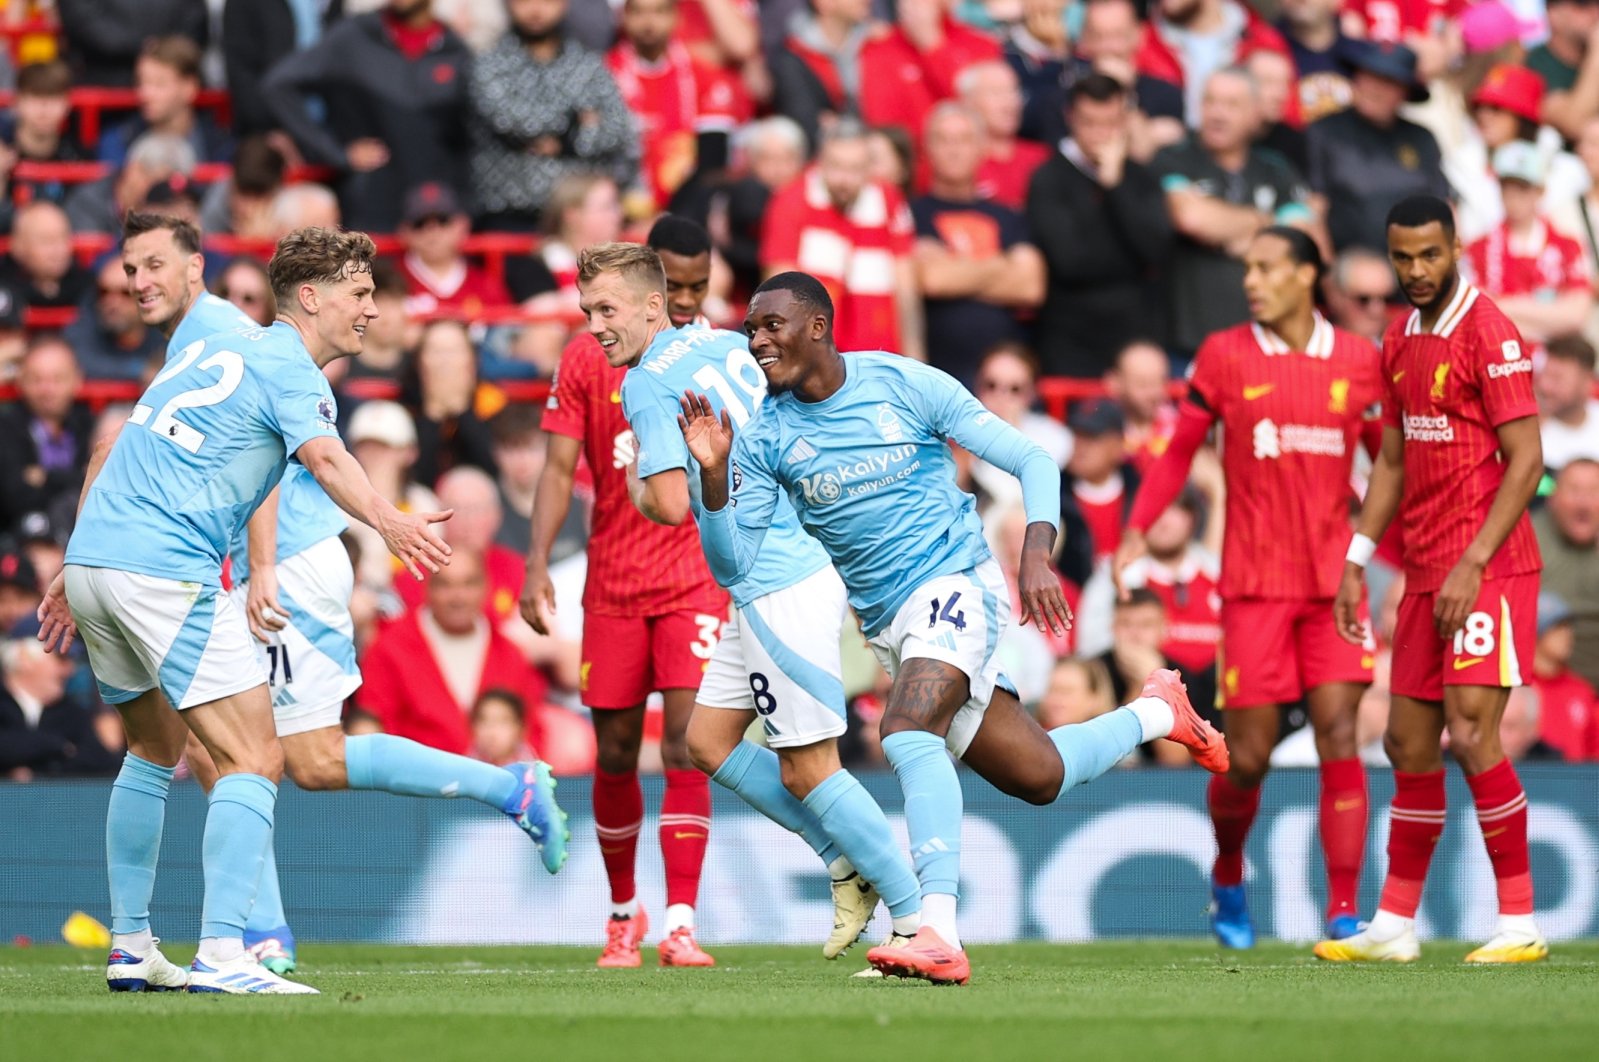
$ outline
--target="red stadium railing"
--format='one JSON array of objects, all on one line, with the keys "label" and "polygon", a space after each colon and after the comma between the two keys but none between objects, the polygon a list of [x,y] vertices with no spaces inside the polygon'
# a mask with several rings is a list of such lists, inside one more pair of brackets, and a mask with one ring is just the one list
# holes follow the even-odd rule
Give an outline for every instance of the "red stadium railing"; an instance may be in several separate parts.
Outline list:
[{"label": "red stadium railing", "polygon": [[[13,202],[20,206],[32,198],[32,184],[58,183],[72,186],[101,180],[111,175],[114,168],[109,163],[97,161],[71,162],[49,162],[21,161],[12,168]],[[299,166],[287,168],[284,181],[289,184],[309,181],[327,182],[337,177],[334,169],[318,166]],[[195,183],[204,185],[226,180],[231,176],[231,165],[226,163],[201,163],[191,176]]]}]

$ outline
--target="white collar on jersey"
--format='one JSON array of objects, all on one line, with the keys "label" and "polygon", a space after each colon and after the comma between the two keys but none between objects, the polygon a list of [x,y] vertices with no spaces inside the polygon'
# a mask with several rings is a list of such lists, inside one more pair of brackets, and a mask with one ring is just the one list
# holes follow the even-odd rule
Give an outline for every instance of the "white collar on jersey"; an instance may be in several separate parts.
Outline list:
[{"label": "white collar on jersey", "polygon": [[[1479,295],[1479,291],[1462,277],[1459,281],[1455,295],[1439,317],[1432,329],[1430,334],[1443,338],[1450,338]],[[1403,335],[1410,336],[1422,334],[1420,310],[1412,310],[1407,319]]]},{"label": "white collar on jersey", "polygon": [[[1313,358],[1329,359],[1333,351],[1335,336],[1333,326],[1317,311],[1314,315],[1315,321],[1311,337],[1304,353]],[[1273,331],[1254,321],[1251,327],[1254,338],[1262,352],[1268,355],[1288,354],[1293,352],[1289,344]]]}]

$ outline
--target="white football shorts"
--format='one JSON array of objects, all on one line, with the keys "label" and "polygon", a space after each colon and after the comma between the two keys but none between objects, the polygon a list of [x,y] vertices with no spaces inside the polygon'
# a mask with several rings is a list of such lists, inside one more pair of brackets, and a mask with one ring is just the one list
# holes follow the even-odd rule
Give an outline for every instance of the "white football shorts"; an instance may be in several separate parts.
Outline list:
[{"label": "white football shorts", "polygon": [[[346,548],[338,537],[329,537],[276,564],[278,600],[289,615],[285,628],[275,633],[268,645],[250,637],[271,685],[276,730],[281,738],[341,724],[344,702],[362,684],[353,641],[354,631],[349,609],[355,579]],[[231,591],[242,616],[248,587],[247,582]]]},{"label": "white football shorts", "polygon": [[963,755],[977,733],[996,686],[1010,688],[997,660],[996,647],[1010,620],[1010,592],[997,562],[991,557],[975,567],[959,573],[937,577],[917,587],[895,615],[891,623],[868,641],[889,676],[896,677],[903,661],[919,657],[938,660],[962,670],[969,678],[969,700],[957,710],[946,737],[946,745],[957,758]]},{"label": "white football shorts", "polygon": [[249,690],[266,682],[267,676],[242,613],[220,588],[111,569],[72,564],[65,567],[67,599],[104,701],[116,706],[159,686],[175,709],[187,709]]},{"label": "white football shorts", "polygon": [[709,708],[756,711],[761,720],[771,747],[802,747],[843,734],[847,726],[839,638],[848,608],[845,586],[829,564],[794,585],[762,596],[735,611],[707,665],[697,697],[698,703]]}]

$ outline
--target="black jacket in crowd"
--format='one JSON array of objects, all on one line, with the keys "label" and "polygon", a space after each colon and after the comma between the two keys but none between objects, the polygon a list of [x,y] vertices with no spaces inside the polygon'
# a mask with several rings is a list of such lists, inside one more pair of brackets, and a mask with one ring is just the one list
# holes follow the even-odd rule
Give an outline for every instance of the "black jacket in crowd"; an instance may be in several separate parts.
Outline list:
[{"label": "black jacket in crowd", "polygon": [[208,39],[208,15],[206,0],[58,0],[56,5],[65,40],[65,56],[74,70],[74,85],[131,87],[136,59],[148,38],[175,35],[190,37],[203,47]]},{"label": "black jacket in crowd", "polygon": [[[220,35],[227,83],[232,101],[233,131],[239,137],[268,132],[277,127],[262,91],[262,82],[273,65],[294,51],[296,46],[296,27],[288,0],[227,0],[222,13]],[[344,0],[331,0],[322,20],[325,27],[341,16]]]},{"label": "black jacket in crowd", "polygon": [[0,685],[0,772],[22,767],[41,775],[111,775],[119,768],[120,756],[106,749],[97,736],[91,711],[69,697],[45,706],[36,727],[30,727],[21,708],[10,692]]},{"label": "black jacket in crowd", "polygon": [[76,462],[73,470],[46,472],[39,464],[38,450],[30,430],[32,419],[25,407],[18,402],[0,410],[0,477],[0,534],[13,530],[25,514],[49,510],[53,502],[64,495],[76,498],[81,488],[90,453],[90,441],[94,425],[94,416],[84,405],[75,406],[68,415],[65,426],[76,442]]}]

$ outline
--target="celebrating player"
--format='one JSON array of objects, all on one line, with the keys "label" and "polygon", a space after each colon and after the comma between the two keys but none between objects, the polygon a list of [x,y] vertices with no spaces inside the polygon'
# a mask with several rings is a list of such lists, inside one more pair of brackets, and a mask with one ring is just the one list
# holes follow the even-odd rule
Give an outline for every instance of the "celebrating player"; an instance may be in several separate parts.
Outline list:
[{"label": "celebrating player", "polygon": [[[712,966],[715,962],[694,940],[694,910],[708,834],[711,805],[707,777],[694,767],[687,750],[686,731],[695,696],[728,614],[728,598],[708,571],[694,527],[655,525],[634,508],[628,493],[627,470],[634,460],[635,441],[622,412],[621,386],[627,368],[608,363],[608,350],[590,331],[573,338],[564,352],[542,424],[551,433],[546,461],[536,492],[526,579],[521,599],[522,616],[542,634],[557,604],[548,566],[551,547],[569,509],[579,454],[585,458],[594,481],[595,498],[583,600],[583,636],[580,696],[590,709],[598,747],[593,797],[596,828],[612,896],[606,944],[598,961],[600,967],[636,967],[649,921],[635,893],[635,852],[644,809],[638,769],[647,695],[658,689],[664,698],[664,727],[661,748],[666,783],[658,834],[667,880],[667,925],[658,950],[662,966]],[[669,285],[668,312],[674,325],[688,325],[700,316],[709,278],[710,248],[677,224],[662,223],[651,232],[651,244],[662,257]]]},{"label": "celebrating player", "polygon": [[1338,636],[1330,611],[1349,529],[1351,461],[1362,435],[1374,451],[1380,429],[1375,412],[1381,393],[1378,353],[1369,342],[1335,328],[1314,310],[1322,260],[1315,243],[1300,230],[1273,226],[1255,237],[1245,256],[1245,289],[1253,321],[1209,336],[1200,348],[1175,436],[1142,484],[1115,560],[1117,587],[1127,566],[1146,552],[1144,534],[1181,490],[1194,455],[1217,420],[1223,427],[1222,452],[1227,483],[1224,555],[1221,578],[1223,636],[1218,688],[1231,762],[1228,772],[1209,780],[1208,803],[1219,849],[1212,873],[1213,929],[1225,948],[1252,948],[1255,934],[1244,897],[1243,851],[1279,730],[1279,706],[1306,698],[1321,766],[1320,837],[1328,879],[1327,924],[1330,938],[1358,932],[1356,895],[1367,826],[1366,783],[1355,742],[1358,701],[1372,677],[1371,645],[1352,646]]},{"label": "celebrating player", "polygon": [[[777,823],[801,835],[821,857],[832,875],[836,918],[823,955],[835,959],[860,936],[882,895],[894,920],[894,932],[908,938],[918,929],[921,891],[878,803],[840,763],[836,739],[847,729],[839,636],[847,611],[846,590],[819,544],[805,534],[785,498],[749,577],[728,587],[736,609],[707,667],[687,733],[690,754],[700,769]],[[630,466],[629,486],[637,508],[656,522],[678,526],[700,510],[699,482],[677,424],[681,393],[689,384],[709,389],[714,407],[742,425],[765,398],[765,381],[740,334],[703,328],[673,330],[668,322],[666,278],[659,256],[649,247],[612,243],[585,250],[579,259],[578,285],[591,328],[612,364],[630,367],[622,382],[623,408],[638,440],[636,466]],[[756,717],[763,721],[768,749],[742,739]],[[708,249],[710,237],[693,225]]]},{"label": "celebrating player", "polygon": [[[86,494],[79,522],[68,545],[64,575],[69,616],[54,593],[40,607],[45,645],[65,647],[81,629],[102,696],[121,711],[136,769],[113,795],[121,830],[107,830],[115,937],[107,975],[114,990],[174,989],[235,994],[305,994],[316,990],[283,980],[260,965],[243,946],[243,930],[271,834],[282,751],[274,732],[268,686],[247,625],[220,586],[222,558],[236,530],[280,479],[289,455],[306,466],[345,510],[373,526],[413,572],[447,563],[449,549],[429,528],[448,514],[403,514],[382,499],[338,440],[333,398],[321,366],[360,351],[361,331],[374,314],[370,274],[373,245],[366,236],[310,228],[290,235],[279,247],[273,287],[300,302],[305,314],[268,328],[227,334],[192,344],[154,379]],[[202,855],[206,883],[199,951],[187,977],[162,956],[149,930],[148,913],[167,789],[188,728],[198,735],[220,770],[207,817]]]},{"label": "celebrating player", "polygon": [[1498,728],[1512,687],[1523,683],[1522,662],[1533,659],[1541,555],[1526,511],[1542,474],[1542,454],[1529,357],[1516,328],[1491,300],[1461,278],[1457,267],[1461,252],[1449,203],[1418,195],[1397,203],[1387,216],[1388,256],[1413,311],[1390,326],[1383,342],[1384,434],[1335,602],[1338,629],[1352,643],[1365,637],[1359,607],[1364,568],[1396,512],[1402,520],[1406,585],[1395,626],[1391,706],[1385,745],[1395,769],[1387,873],[1377,913],[1367,929],[1349,938],[1319,942],[1314,954],[1332,961],[1413,961],[1420,955],[1414,925],[1429,863],[1446,819],[1446,794],[1440,740],[1447,727],[1451,753],[1464,770],[1497,884],[1499,915],[1495,936],[1465,957],[1469,963],[1527,962],[1546,958],[1548,948],[1534,921],[1525,793],[1502,747]]},{"label": "celebrating player", "polygon": [[824,287],[812,276],[790,271],[766,280],[752,299],[744,324],[751,352],[766,377],[771,397],[734,439],[731,413],[690,392],[683,397],[680,429],[701,473],[702,537],[714,572],[729,586],[751,576],[785,491],[805,528],[833,558],[873,650],[894,680],[882,721],[883,749],[900,782],[922,900],[922,926],[910,942],[897,937],[868,953],[868,961],[885,974],[965,984],[971,971],[956,928],[962,806],[960,785],[946,748],[1006,793],[1040,805],[1103,773],[1142,742],[1168,736],[1186,745],[1210,771],[1226,770],[1226,743],[1193,710],[1174,671],[1157,671],[1133,704],[1086,723],[1043,732],[1021,706],[1000,670],[994,649],[1009,619],[1008,590],[982,535],[972,498],[958,489],[948,439],[1021,479],[1029,520],[1020,568],[1021,617],[1062,633],[1071,619],[1050,562],[1059,510],[1059,469],[1042,450],[986,410],[949,375],[905,358],[881,352],[841,355],[833,342],[833,307]]}]

